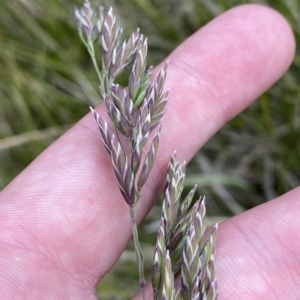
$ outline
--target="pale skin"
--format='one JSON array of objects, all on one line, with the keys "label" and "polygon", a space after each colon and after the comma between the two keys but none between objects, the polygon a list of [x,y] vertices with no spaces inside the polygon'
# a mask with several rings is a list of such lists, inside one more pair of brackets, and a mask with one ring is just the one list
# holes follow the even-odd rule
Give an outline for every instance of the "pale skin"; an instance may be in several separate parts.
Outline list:
[{"label": "pale skin", "polygon": [[[0,193],[0,299],[96,299],[95,288],[98,282],[112,267],[122,252],[131,236],[131,229],[128,208],[116,185],[109,156],[101,143],[98,128],[90,112],[45,151]],[[170,62],[166,86],[170,91],[170,97],[163,123],[162,137],[155,168],[145,188],[138,212],[138,220],[142,221],[153,205],[157,195],[161,191],[167,163],[175,148],[180,161],[190,160],[202,145],[229,120],[246,108],[285,73],[294,56],[295,44],[291,29],[285,19],[278,13],[266,7],[254,5],[247,5],[235,8],[218,17],[187,40],[168,57]],[[282,196],[239,215],[221,224],[217,236],[217,275],[219,282],[219,300],[237,300],[300,299],[300,189],[296,188]],[[147,287],[147,298],[151,300],[151,289]],[[104,109],[100,106],[96,110],[104,116]]]}]

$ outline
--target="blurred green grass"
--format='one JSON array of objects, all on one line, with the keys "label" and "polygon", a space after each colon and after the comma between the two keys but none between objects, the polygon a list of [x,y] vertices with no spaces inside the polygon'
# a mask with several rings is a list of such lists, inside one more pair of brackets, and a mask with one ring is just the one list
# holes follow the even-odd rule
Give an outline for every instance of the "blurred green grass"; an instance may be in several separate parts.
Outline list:
[{"label": "blurred green grass", "polygon": [[[83,1],[59,0],[5,0],[0,3],[0,191],[42,151],[68,128],[88,112],[88,104],[97,105],[98,101],[97,78],[85,49],[78,37],[73,21],[72,12],[74,5],[80,6]],[[294,62],[287,74],[279,81],[255,103],[221,129],[199,152],[188,166],[187,175],[187,188],[194,183],[199,182],[198,195],[206,194],[209,218],[218,218],[229,217],[282,194],[299,185],[300,171],[300,145],[298,141],[300,121],[299,82],[300,57],[298,49]],[[282,13],[292,25],[298,46],[300,34],[299,0],[246,1],[222,0],[163,0],[109,0],[100,2],[108,7],[112,5],[119,16],[126,33],[131,33],[137,26],[149,39],[149,63],[155,65],[164,58],[187,37],[216,16],[236,5],[248,3],[260,3],[273,7]],[[133,292],[138,290],[135,266],[131,245],[114,269],[103,281],[99,288],[100,299],[128,299]],[[153,227],[161,210],[157,205],[140,230],[146,252],[147,265],[151,265],[151,248],[155,239]]]}]

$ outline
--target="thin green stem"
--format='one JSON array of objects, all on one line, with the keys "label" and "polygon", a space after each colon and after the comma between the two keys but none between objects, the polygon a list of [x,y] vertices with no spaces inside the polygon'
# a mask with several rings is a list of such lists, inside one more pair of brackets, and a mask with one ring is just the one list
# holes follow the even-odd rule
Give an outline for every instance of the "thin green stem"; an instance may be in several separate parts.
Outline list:
[{"label": "thin green stem", "polygon": [[136,221],[136,211],[135,207],[137,207],[134,204],[130,205],[129,204],[131,219],[132,229],[134,245],[137,259],[139,273],[140,283],[140,288],[143,300],[146,300],[145,289],[145,285],[144,266],[144,256],[139,242],[137,226]]},{"label": "thin green stem", "polygon": [[87,48],[88,48],[88,44],[87,44],[85,39],[83,35],[82,29],[79,29],[78,32],[81,40],[86,47]]},{"label": "thin green stem", "polygon": [[98,80],[99,78],[101,88],[105,91],[106,86],[105,85],[106,74],[102,74],[99,68],[96,57],[95,52],[94,45],[92,41],[90,40],[86,41],[83,35],[82,30],[79,30],[79,35],[82,41],[86,47],[90,56],[94,67],[98,76]]},{"label": "thin green stem", "polygon": [[98,65],[95,54],[94,46],[92,41],[88,41],[88,45],[87,48],[91,57],[93,64],[99,79],[100,83],[101,86],[104,91],[104,82],[105,80],[100,71]]}]

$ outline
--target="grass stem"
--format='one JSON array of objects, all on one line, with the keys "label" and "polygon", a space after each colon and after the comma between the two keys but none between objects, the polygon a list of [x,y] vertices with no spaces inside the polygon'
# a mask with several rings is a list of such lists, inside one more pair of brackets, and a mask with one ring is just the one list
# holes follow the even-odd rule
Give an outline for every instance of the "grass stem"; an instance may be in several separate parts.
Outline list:
[{"label": "grass stem", "polygon": [[136,207],[133,203],[132,205],[129,205],[130,211],[131,220],[133,237],[134,244],[136,255],[138,266],[139,275],[140,283],[140,288],[143,300],[146,300],[145,289],[145,285],[144,266],[144,256],[139,242],[137,226],[136,219]]}]

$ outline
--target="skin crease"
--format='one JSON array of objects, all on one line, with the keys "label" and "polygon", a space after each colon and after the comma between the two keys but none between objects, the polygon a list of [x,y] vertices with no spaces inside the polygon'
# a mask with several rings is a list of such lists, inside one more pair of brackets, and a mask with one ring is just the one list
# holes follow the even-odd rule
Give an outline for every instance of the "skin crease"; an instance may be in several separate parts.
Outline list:
[{"label": "skin crease", "polygon": [[[101,143],[99,131],[90,112],[45,151],[0,193],[0,299],[96,299],[95,288],[98,282],[112,267],[122,252],[131,236],[128,208],[116,185],[109,157]],[[162,138],[155,167],[145,189],[138,213],[139,222],[143,219],[154,203],[155,197],[161,190],[167,162],[176,148],[180,161],[190,160],[197,151],[221,126],[248,106],[284,74],[293,59],[295,48],[294,38],[290,26],[280,14],[269,8],[257,5],[245,5],[234,8],[223,14],[204,27],[178,47],[168,58],[170,62],[166,86],[170,91],[170,97],[163,123]],[[239,215],[221,224],[217,236],[217,275],[219,282],[219,300],[237,300],[300,299],[300,201],[300,189],[297,188],[282,196]],[[101,105],[96,111],[104,115],[104,110]],[[147,296],[151,300],[151,289],[147,287]]]}]

